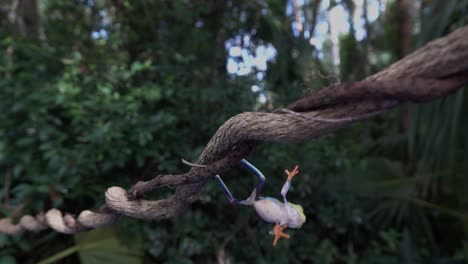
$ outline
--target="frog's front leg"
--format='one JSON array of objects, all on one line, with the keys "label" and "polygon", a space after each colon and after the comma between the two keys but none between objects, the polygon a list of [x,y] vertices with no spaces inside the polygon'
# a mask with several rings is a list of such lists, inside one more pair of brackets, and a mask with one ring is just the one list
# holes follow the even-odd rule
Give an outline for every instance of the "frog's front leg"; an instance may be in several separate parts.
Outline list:
[{"label": "frog's front leg", "polygon": [[[290,171],[286,169],[285,172],[288,176],[286,181],[283,186],[281,192],[284,202],[283,207],[285,211],[283,211],[284,214],[289,215],[287,212],[287,206],[290,206],[288,202],[286,197],[288,192],[291,185],[291,182],[294,176],[296,176],[299,172],[297,164],[292,171]],[[289,234],[284,233],[283,230],[287,228],[288,226],[287,224],[281,225],[277,222],[274,228],[272,233],[275,237],[273,242],[273,246],[276,246],[277,243],[280,238],[284,238],[288,239],[290,238]]]},{"label": "frog's front leg", "polygon": [[294,176],[298,174],[299,172],[298,168],[299,168],[297,164],[294,169],[290,172],[290,171],[286,169],[285,172],[287,175],[288,176],[287,179],[282,188],[281,193],[282,196],[285,204],[288,204],[287,199],[286,197],[288,192],[291,185],[291,182]]}]

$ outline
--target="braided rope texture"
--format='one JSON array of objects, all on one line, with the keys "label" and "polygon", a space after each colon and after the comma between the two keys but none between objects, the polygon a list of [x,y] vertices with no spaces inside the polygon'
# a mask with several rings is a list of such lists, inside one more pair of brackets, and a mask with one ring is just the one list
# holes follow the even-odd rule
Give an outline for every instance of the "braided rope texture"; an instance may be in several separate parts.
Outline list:
[{"label": "braided rope texture", "polygon": [[[106,204],[97,211],[84,210],[77,217],[54,208],[34,216],[24,215],[16,222],[11,218],[0,219],[0,233],[12,235],[24,232],[37,232],[50,228],[63,234],[72,234],[112,224],[122,215],[140,219],[153,220],[172,218],[185,211],[194,202],[200,199],[198,194],[208,179],[229,169],[250,153],[258,142],[264,141],[277,142],[299,142],[323,136],[363,118],[385,111],[405,102],[420,102],[429,101],[454,92],[468,83],[468,25],[455,31],[445,37],[433,41],[382,71],[354,84],[340,84],[325,88],[301,98],[287,107],[287,111],[280,111],[272,113],[249,112],[236,115],[224,123],[214,135],[197,161],[196,164],[208,164],[204,167],[193,167],[186,173],[175,175],[159,175],[147,182],[139,182],[128,190],[116,186],[108,188],[105,193]],[[141,199],[146,193],[163,186],[177,187],[174,195],[168,198],[155,201]],[[336,119],[336,122],[325,121]]]}]

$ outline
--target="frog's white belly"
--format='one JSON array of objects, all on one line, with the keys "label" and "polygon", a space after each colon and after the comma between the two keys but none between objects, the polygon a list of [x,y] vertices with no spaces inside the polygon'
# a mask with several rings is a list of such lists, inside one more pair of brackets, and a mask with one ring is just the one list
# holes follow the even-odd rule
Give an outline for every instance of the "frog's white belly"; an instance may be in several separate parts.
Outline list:
[{"label": "frog's white belly", "polygon": [[286,225],[290,228],[300,228],[306,220],[305,216],[300,206],[289,203],[283,203],[276,199],[269,197],[262,197],[258,200],[254,201],[253,205],[256,210],[258,215],[265,221],[274,224]]},{"label": "frog's white belly", "polygon": [[258,215],[267,222],[274,224],[278,223],[282,225],[288,224],[288,215],[285,209],[284,204],[277,200],[273,198],[261,198],[253,203]]}]

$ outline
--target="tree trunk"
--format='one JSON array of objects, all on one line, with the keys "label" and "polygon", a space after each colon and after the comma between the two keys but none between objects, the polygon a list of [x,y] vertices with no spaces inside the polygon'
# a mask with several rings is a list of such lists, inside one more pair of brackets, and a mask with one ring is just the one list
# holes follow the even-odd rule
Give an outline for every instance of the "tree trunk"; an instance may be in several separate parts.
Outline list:
[{"label": "tree trunk", "polygon": [[37,38],[39,34],[39,19],[38,8],[36,0],[18,0],[15,12],[12,16],[16,19],[12,22],[16,24],[15,28],[16,28],[23,34],[29,38]]},{"label": "tree trunk", "polygon": [[[396,49],[396,53],[399,59],[403,58],[410,52],[411,44],[411,30],[412,26],[411,23],[410,12],[411,4],[409,0],[397,0],[398,9],[397,21],[398,27],[398,41]],[[409,129],[410,115],[410,106],[406,105],[401,110],[400,129],[401,133],[405,133]]]}]

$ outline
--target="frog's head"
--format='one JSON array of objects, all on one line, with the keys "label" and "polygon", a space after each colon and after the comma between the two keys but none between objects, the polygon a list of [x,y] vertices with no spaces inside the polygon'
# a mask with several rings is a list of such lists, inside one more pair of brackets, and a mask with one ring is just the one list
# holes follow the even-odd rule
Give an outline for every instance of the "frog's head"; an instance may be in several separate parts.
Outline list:
[{"label": "frog's head", "polygon": [[303,208],[301,205],[290,203],[288,201],[288,216],[289,220],[288,222],[288,226],[292,228],[299,228],[305,223],[306,219],[306,217],[304,213]]}]

